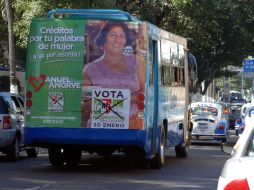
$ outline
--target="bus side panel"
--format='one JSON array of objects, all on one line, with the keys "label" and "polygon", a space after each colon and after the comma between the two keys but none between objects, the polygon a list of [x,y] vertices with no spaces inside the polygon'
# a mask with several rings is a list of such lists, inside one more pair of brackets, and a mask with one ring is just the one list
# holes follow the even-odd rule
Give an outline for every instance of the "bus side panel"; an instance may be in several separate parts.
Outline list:
[{"label": "bus side panel", "polygon": [[168,123],[167,132],[167,147],[170,147],[175,146],[184,142],[183,135],[183,128],[179,127],[179,123],[183,123],[184,119],[185,105],[184,97],[185,93],[184,87],[160,87],[160,95],[159,118],[158,122],[161,122],[161,126],[164,119],[167,119]]}]

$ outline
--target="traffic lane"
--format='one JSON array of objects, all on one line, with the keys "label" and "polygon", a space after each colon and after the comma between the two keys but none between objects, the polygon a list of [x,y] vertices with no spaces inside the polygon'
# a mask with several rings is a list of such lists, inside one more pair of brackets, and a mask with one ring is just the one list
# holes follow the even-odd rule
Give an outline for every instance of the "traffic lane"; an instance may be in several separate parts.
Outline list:
[{"label": "traffic lane", "polygon": [[120,189],[127,190],[131,189],[148,190],[152,190],[156,189],[161,190],[167,189],[178,190],[194,190],[201,189],[212,190],[216,189],[217,181],[222,167],[224,163],[229,156],[220,151],[220,146],[191,146],[188,158],[180,159],[175,157],[173,150],[168,151],[165,165],[161,170],[147,169],[141,169],[134,166],[130,160],[120,157],[114,157],[106,159],[101,157],[91,158],[84,155],[80,165],[75,168],[55,168],[50,165],[48,159],[47,151],[40,152],[39,157],[34,159],[27,159],[25,155],[20,161],[12,163],[5,161],[4,157],[0,157],[0,178],[6,180],[1,180],[1,184],[0,189],[20,189],[29,190],[44,189],[51,190],[90,189]]}]

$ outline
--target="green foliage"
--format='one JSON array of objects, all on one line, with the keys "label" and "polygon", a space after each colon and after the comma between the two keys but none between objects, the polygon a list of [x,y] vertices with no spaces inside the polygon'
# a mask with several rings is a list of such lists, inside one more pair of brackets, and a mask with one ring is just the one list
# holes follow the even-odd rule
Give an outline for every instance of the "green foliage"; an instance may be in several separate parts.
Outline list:
[{"label": "green foliage", "polygon": [[70,1],[68,0],[54,0],[50,1],[40,0],[14,0],[15,16],[16,20],[15,18],[14,30],[16,34],[17,38],[17,45],[22,48],[26,48],[27,42],[27,37],[29,30],[29,26],[32,19],[32,18],[37,17],[42,17],[40,16],[46,17],[46,13],[50,10],[55,9],[60,9],[64,8],[69,9],[76,9],[97,8],[112,8],[114,4],[112,1],[106,0],[102,1],[96,0],[85,1],[75,0]]},{"label": "green foliage", "polygon": [[[16,48],[18,64],[24,62],[25,52],[28,32],[30,23],[32,18],[37,17],[45,16],[48,11],[53,9],[60,8],[85,9],[92,8],[116,8],[127,11],[141,19],[148,21],[164,29],[185,37],[188,39],[188,48],[195,56],[198,62],[199,83],[205,82],[206,86],[202,93],[205,93],[206,88],[214,78],[219,78],[222,76],[231,76],[234,74],[223,69],[228,65],[241,66],[243,59],[248,55],[254,54],[252,48],[254,44],[254,1],[237,0],[102,0],[88,0],[84,1],[76,0],[53,0],[49,1],[41,0],[13,0],[14,13],[15,15],[14,28],[16,43]],[[0,17],[0,24],[5,27],[0,28],[1,35],[0,38],[0,51],[1,63],[7,61],[2,58],[6,50],[6,46],[7,36],[7,25],[4,17]]]},{"label": "green foliage", "polygon": [[225,72],[223,68],[229,65],[241,66],[242,60],[252,53],[254,35],[253,26],[252,28],[253,22],[254,7],[252,2],[248,1],[222,0],[194,0],[184,4],[177,4],[175,13],[175,19],[169,18],[167,22],[168,24],[167,29],[184,36],[189,39],[189,48],[191,52],[193,52],[197,59],[198,63],[199,79],[199,83],[205,82],[206,86],[202,93],[205,93],[206,87],[211,83],[212,79],[221,77],[222,76],[232,76],[234,73]]}]

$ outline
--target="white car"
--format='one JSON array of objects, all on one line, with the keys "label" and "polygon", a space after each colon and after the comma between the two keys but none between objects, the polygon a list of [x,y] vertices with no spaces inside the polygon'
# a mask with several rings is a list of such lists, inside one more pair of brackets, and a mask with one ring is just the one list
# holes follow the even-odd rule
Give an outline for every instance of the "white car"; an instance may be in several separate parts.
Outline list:
[{"label": "white car", "polygon": [[23,149],[27,151],[28,158],[29,157],[36,157],[38,152],[36,148],[34,147],[28,147],[23,144],[24,130],[24,103],[22,98],[18,95],[13,93],[7,92],[0,92],[0,151],[6,154],[9,160],[11,161],[15,161],[19,159],[19,152]]},{"label": "white car", "polygon": [[250,106],[246,109],[244,117],[244,122],[245,126],[250,126],[254,127],[254,105],[253,105],[251,106]]},{"label": "white car", "polygon": [[236,119],[235,122],[235,127],[234,127],[236,135],[237,137],[240,133],[241,135],[242,130],[240,129],[243,128],[244,124],[244,120],[245,114],[247,108],[254,105],[253,103],[248,103],[244,104],[241,108],[240,114],[240,118]]},{"label": "white car", "polygon": [[243,130],[244,130],[245,126],[250,126],[254,125],[254,121],[253,117],[254,111],[254,104],[252,103],[248,104],[245,104],[242,108],[241,114],[241,118],[242,118],[240,122],[238,122],[236,121],[235,129],[236,131],[236,135],[242,134]]},{"label": "white car", "polygon": [[227,119],[225,118],[224,113],[223,106],[217,103],[211,102],[196,102],[191,104],[190,109],[191,107],[191,120],[193,128],[191,134],[192,139],[200,141],[201,140],[215,140],[218,142],[226,142],[228,139],[228,132],[229,124]]},{"label": "white car", "polygon": [[[226,161],[223,167],[218,183],[217,190],[250,190],[254,189],[254,133],[254,129],[253,125],[251,126],[247,126],[235,145],[232,153],[232,157]],[[252,115],[252,124],[254,121],[254,115]]]}]

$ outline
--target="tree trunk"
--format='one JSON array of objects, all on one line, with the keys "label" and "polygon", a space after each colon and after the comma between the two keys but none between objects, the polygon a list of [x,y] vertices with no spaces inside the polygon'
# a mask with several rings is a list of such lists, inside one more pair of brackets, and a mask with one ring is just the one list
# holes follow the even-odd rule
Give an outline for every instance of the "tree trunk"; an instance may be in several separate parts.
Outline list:
[{"label": "tree trunk", "polygon": [[204,87],[201,91],[201,94],[204,95],[205,95],[209,86],[211,82],[211,80],[205,80],[204,83]]},{"label": "tree trunk", "polygon": [[9,43],[8,61],[10,69],[10,92],[17,93],[18,93],[17,83],[16,78],[16,71],[15,56],[14,41],[13,24],[13,18],[12,5],[11,7],[12,0],[5,0],[5,6],[7,15],[8,27],[8,45]]}]

